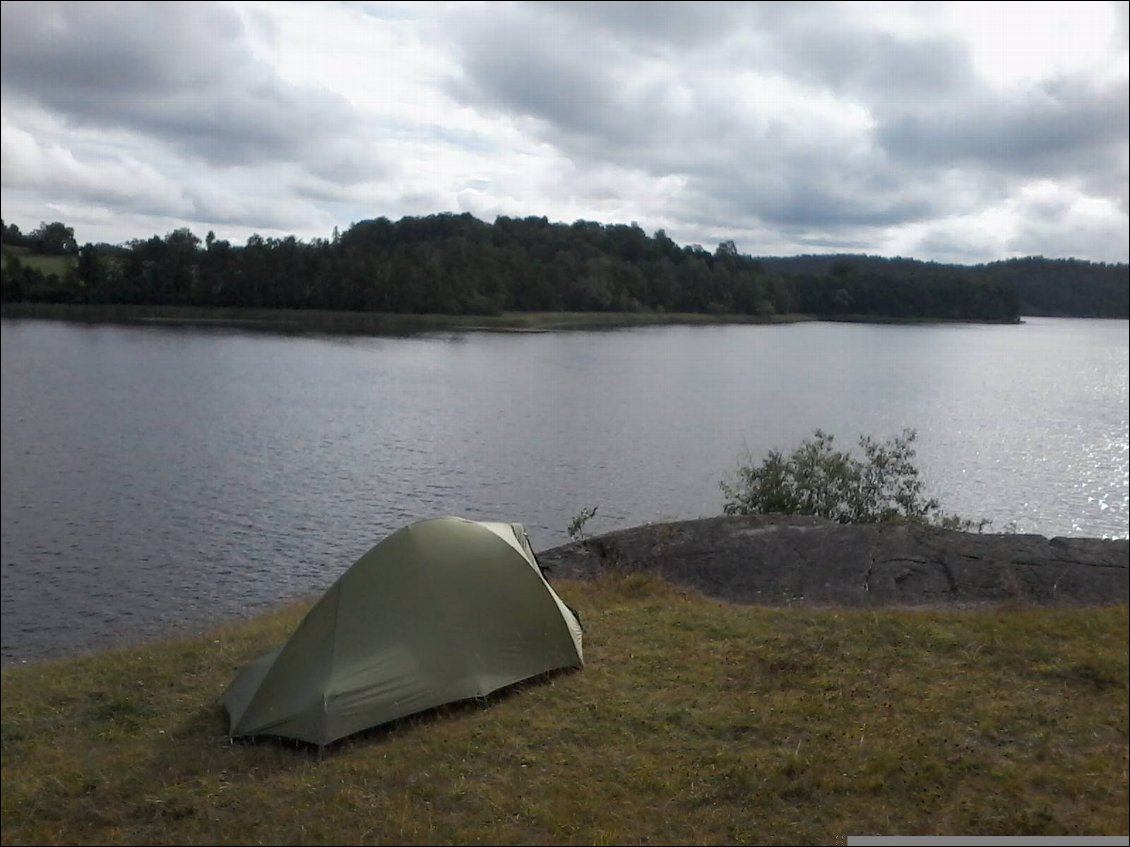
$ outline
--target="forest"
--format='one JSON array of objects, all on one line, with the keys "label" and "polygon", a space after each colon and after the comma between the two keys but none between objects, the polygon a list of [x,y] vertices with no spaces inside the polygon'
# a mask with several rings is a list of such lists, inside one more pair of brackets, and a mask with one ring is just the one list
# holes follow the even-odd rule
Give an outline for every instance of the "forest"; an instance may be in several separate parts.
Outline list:
[{"label": "forest", "polygon": [[697,244],[679,245],[660,230],[650,236],[636,224],[552,223],[546,217],[500,218],[489,224],[468,214],[447,213],[392,221],[384,217],[358,222],[326,239],[251,237],[242,245],[183,229],[122,244],[78,244],[72,228],[61,222],[44,223],[28,234],[3,221],[3,256],[0,298],[6,302],[175,305],[493,316],[503,312],[650,312],[753,315],[768,318],[785,314],[848,319],[1017,321],[1021,314],[1127,318],[1129,266],[1034,257],[969,266],[860,255],[756,257],[739,253],[733,241],[723,241],[711,252]]}]

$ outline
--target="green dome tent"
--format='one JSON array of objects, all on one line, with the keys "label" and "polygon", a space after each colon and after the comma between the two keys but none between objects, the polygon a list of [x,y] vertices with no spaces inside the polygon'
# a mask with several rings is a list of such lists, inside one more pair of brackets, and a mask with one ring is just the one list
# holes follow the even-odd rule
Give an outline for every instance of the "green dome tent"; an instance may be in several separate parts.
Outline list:
[{"label": "green dome tent", "polygon": [[583,666],[581,627],[577,619],[545,580],[521,524],[480,522],[448,517],[423,520],[394,532],[355,562],[317,601],[284,646],[251,662],[239,672],[220,699],[230,718],[230,737],[269,735],[291,738],[322,746],[353,733],[450,702],[484,696],[508,685],[556,669]]}]

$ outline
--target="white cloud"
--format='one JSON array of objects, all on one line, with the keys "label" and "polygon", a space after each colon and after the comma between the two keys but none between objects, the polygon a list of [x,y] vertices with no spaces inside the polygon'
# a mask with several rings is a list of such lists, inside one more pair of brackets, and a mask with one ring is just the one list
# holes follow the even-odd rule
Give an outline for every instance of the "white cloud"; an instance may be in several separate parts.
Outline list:
[{"label": "white cloud", "polygon": [[[154,166],[125,155],[103,160],[80,159],[59,141],[42,142],[43,135],[34,135],[9,121],[6,113],[0,116],[0,164],[5,189],[15,189],[27,195],[43,192],[47,194],[63,192],[94,203],[116,205],[168,214],[188,211],[189,203],[178,183],[159,172]],[[58,139],[63,133],[51,133]]]},{"label": "white cloud", "polygon": [[5,220],[32,227],[63,208],[81,240],[124,240],[184,226],[238,240],[253,232],[317,238],[366,218],[467,211],[489,221],[499,214],[638,224],[708,246],[731,237],[742,251],[759,255],[854,250],[960,261],[984,261],[1024,252],[1127,261],[1128,92],[1126,8],[1119,3],[270,3],[3,3],[3,211]]},{"label": "white cloud", "polygon": [[939,22],[967,44],[975,69],[980,77],[1001,88],[1023,88],[1052,77],[1084,74],[1101,78],[1127,78],[1128,63],[1117,58],[1126,56],[1125,33],[1119,33],[1119,7],[1126,4],[1111,2],[1042,2],[1024,3],[977,0],[967,0],[948,7]]}]

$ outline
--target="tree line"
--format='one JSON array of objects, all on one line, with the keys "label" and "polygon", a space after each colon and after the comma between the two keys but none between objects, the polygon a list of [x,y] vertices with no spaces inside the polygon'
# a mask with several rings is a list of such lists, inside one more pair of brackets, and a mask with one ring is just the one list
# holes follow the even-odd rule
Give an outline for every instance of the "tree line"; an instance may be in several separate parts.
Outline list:
[{"label": "tree line", "polygon": [[[1125,309],[1126,267],[1080,262],[1061,267],[1042,259],[972,267],[862,256],[798,257],[794,260],[756,258],[739,253],[733,241],[722,242],[711,252],[696,244],[679,246],[661,230],[649,236],[640,226],[591,222],[551,223],[544,217],[499,217],[491,224],[467,214],[447,213],[392,221],[384,217],[358,222],[329,238],[312,239],[251,237],[241,246],[208,234],[203,240],[186,228],[121,245],[78,243],[71,228],[60,222],[45,223],[29,234],[1,222],[4,250],[0,298],[6,301],[344,310],[401,313],[496,314],[504,311],[675,312],[758,315],[801,314],[899,319],[1016,320],[1021,312],[1026,282],[1031,276],[1054,290],[1057,269],[1080,281],[1077,288],[1089,296],[1094,279],[1105,279],[1109,268],[1121,279],[1122,301],[1104,294],[1093,299],[1104,309]],[[43,255],[60,257],[55,268],[32,260]]]},{"label": "tree line", "polygon": [[[1130,318],[1130,264],[1093,262],[1071,258],[1051,259],[1039,256],[1030,256],[973,266],[945,265],[970,277],[1002,283],[1015,289],[1020,300],[1020,314],[1035,316],[1056,316]],[[804,255],[759,259],[766,269],[782,273],[820,276],[832,274],[844,268],[868,268],[878,273],[913,274],[916,269],[934,264],[908,258],[889,258],[853,255]]]}]

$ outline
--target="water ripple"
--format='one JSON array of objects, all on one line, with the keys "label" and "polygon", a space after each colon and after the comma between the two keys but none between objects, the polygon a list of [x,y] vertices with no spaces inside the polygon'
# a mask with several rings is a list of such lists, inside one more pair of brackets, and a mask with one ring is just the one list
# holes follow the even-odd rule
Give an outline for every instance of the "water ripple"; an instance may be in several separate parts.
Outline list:
[{"label": "water ripple", "polygon": [[224,331],[193,332],[4,320],[2,336],[2,661],[34,659],[210,625],[324,589],[370,546],[404,523],[439,514],[522,521],[541,550],[565,541],[568,522],[585,506],[599,507],[587,530],[599,532],[644,522],[698,517],[721,512],[720,480],[731,473],[744,450],[788,449],[821,426],[849,446],[861,432],[883,437],[916,426],[922,477],[950,512],[993,520],[993,528],[1054,535],[1126,536],[1130,501],[1126,321],[1039,320],[1018,327],[807,324],[781,327],[671,327],[596,333],[463,335],[407,339],[278,338]]}]

